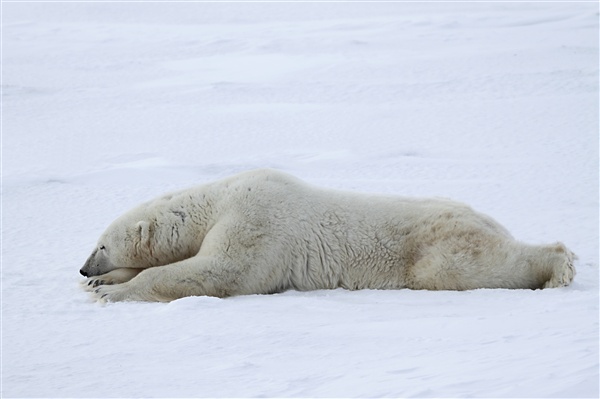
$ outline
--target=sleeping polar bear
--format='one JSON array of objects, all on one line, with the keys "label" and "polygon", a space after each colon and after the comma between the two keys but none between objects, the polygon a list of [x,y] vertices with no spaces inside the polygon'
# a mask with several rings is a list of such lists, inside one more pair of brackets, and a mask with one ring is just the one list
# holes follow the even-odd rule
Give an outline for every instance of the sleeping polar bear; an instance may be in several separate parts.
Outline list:
[{"label": "sleeping polar bear", "polygon": [[480,288],[549,288],[569,285],[574,278],[573,253],[560,243],[542,246],[529,245],[518,242],[498,223],[462,204],[442,199],[413,199],[342,192],[314,187],[283,173],[270,170],[255,170],[215,182],[164,196],[138,206],[113,222],[100,238],[97,246],[80,271],[87,278],[83,284],[99,301],[169,301],[188,296],[209,296],[224,297],[249,294],[270,294],[287,290],[350,289],[390,289],[465,290]]}]

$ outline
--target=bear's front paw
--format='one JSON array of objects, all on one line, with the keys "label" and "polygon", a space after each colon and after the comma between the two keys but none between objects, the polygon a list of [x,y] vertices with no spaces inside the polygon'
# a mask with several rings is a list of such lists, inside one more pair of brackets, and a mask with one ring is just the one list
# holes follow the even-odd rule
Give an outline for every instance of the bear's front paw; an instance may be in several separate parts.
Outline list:
[{"label": "bear's front paw", "polygon": [[107,285],[120,284],[129,281],[138,275],[144,269],[119,268],[102,275],[96,276],[91,277],[85,280],[81,283],[83,288],[88,291],[93,291],[97,287],[101,285]]},{"label": "bear's front paw", "polygon": [[92,294],[95,300],[101,303],[126,301],[129,300],[128,296],[128,292],[124,284],[119,284],[115,285],[99,285],[97,288],[93,289]]},{"label": "bear's front paw", "polygon": [[81,282],[81,286],[84,290],[88,291],[92,291],[97,287],[101,285],[108,285],[113,284],[112,282],[104,279],[100,276],[96,277],[87,278]]}]

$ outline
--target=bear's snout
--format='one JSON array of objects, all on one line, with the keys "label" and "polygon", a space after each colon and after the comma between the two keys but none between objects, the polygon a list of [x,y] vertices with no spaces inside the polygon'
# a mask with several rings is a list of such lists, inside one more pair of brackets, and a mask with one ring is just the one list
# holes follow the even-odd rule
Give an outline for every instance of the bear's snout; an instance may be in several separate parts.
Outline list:
[{"label": "bear's snout", "polygon": [[93,252],[86,261],[82,268],[80,270],[80,274],[86,277],[91,277],[101,275],[110,272],[116,268],[108,258],[104,254],[96,249]]}]

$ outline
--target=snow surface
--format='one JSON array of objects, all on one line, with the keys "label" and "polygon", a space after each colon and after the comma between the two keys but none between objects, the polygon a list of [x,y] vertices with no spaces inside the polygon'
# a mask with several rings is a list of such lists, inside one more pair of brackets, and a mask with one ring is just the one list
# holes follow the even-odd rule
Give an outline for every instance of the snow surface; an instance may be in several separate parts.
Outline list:
[{"label": "snow surface", "polygon": [[[598,4],[569,2],[356,3],[2,3],[2,397],[342,397],[599,397],[598,275]],[[80,289],[78,272],[105,226],[126,210],[159,194],[258,167],[275,167],[322,186],[414,196],[441,196],[463,201],[501,221],[517,238],[530,243],[564,242],[579,255],[577,279],[570,288],[537,291],[481,290],[465,292],[385,291],[315,291],[219,299],[193,296],[167,304],[123,303],[99,306]]]}]

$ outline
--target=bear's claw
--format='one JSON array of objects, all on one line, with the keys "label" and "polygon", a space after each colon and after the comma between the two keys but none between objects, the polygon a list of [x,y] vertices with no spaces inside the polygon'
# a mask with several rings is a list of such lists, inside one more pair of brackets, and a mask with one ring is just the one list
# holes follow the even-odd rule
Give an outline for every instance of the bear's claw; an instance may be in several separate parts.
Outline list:
[{"label": "bear's claw", "polygon": [[113,284],[110,280],[102,279],[100,279],[96,277],[91,277],[81,282],[81,284],[82,288],[87,291],[92,291],[93,289],[102,285],[108,285]]}]

